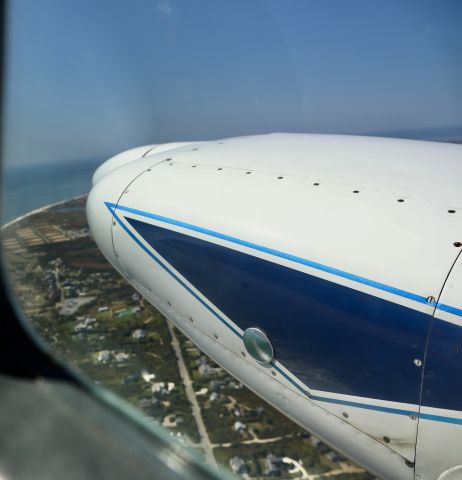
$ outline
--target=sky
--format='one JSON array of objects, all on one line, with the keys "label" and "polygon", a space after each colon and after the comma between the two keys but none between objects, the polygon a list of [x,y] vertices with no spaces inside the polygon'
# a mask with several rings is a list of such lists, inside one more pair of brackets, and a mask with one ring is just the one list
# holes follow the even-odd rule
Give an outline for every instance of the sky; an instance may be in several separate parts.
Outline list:
[{"label": "sky", "polygon": [[121,1],[11,0],[8,11],[4,158],[7,165],[34,164],[52,161],[77,161],[93,158],[103,159],[129,148],[145,144],[187,140],[206,140],[238,135],[277,132],[305,132],[390,135],[400,137],[462,139],[462,2],[458,0],[132,0]]}]

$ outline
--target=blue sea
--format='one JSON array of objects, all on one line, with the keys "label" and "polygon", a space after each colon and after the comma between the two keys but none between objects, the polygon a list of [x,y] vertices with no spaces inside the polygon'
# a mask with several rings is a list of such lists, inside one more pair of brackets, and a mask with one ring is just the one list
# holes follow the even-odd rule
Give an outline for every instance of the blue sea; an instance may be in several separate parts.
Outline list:
[{"label": "blue sea", "polygon": [[44,164],[25,166],[7,166],[2,173],[2,211],[1,223],[4,224],[35,209],[74,197],[88,193],[91,187],[91,179],[96,168],[102,163],[104,159],[92,160],[85,159],[78,161],[56,162]]}]

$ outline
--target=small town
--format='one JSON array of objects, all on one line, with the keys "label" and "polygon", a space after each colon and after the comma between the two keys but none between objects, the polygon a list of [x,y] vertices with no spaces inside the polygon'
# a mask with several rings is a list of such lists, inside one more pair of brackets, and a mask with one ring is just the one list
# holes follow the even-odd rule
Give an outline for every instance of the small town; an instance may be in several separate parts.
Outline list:
[{"label": "small town", "polygon": [[240,479],[308,479],[367,480],[375,478],[292,422],[254,394],[210,359],[135,291],[106,261],[97,248],[86,225],[84,196],[34,213],[6,226],[3,231],[3,246],[7,259],[12,286],[22,310],[36,333],[55,355],[67,362],[79,373],[104,388],[109,389],[143,412],[147,422],[156,422],[168,430],[174,441],[199,452],[212,467],[230,470]]}]

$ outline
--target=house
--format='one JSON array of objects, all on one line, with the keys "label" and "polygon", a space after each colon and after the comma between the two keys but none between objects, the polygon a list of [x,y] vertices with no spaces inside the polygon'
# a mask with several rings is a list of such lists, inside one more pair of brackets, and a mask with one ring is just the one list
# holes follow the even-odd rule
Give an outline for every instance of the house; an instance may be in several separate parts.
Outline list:
[{"label": "house", "polygon": [[205,376],[211,375],[213,373],[213,369],[211,368],[209,364],[205,363],[201,363],[203,364],[200,364],[198,370],[200,374],[200,375]]},{"label": "house", "polygon": [[246,464],[244,460],[240,457],[237,456],[230,459],[229,462],[230,467],[233,472],[233,473],[242,475],[248,473],[248,469]]},{"label": "house", "polygon": [[96,356],[98,362],[102,363],[106,363],[110,360],[112,356],[112,352],[108,350],[104,350],[99,352],[98,351],[97,358]]},{"label": "house", "polygon": [[227,386],[231,389],[241,389],[243,387],[242,383],[237,382],[233,381],[229,381]]},{"label": "house", "polygon": [[89,330],[93,328],[91,324],[95,323],[96,322],[96,318],[86,318],[82,321],[81,321],[74,326],[74,332],[77,332],[85,330]]},{"label": "house", "polygon": [[116,362],[122,362],[130,357],[130,355],[124,352],[120,352],[115,355]]},{"label": "house", "polygon": [[165,386],[165,382],[155,382],[151,385],[151,389],[153,393],[155,393],[163,395],[168,393],[166,388]]},{"label": "house", "polygon": [[199,373],[203,376],[207,376],[212,375],[221,371],[221,367],[212,367],[209,363],[208,365],[207,361],[203,362],[200,361],[200,364],[198,368]]},{"label": "house", "polygon": [[243,433],[246,429],[247,428],[245,424],[239,421],[236,421],[233,425],[233,429],[238,432],[241,433]]},{"label": "house", "polygon": [[151,389],[153,393],[157,393],[162,395],[166,395],[170,393],[174,388],[176,383],[172,382],[155,382],[151,385]]},{"label": "house", "polygon": [[326,457],[330,462],[335,463],[339,462],[341,460],[339,455],[334,451],[330,451],[326,453]]},{"label": "house", "polygon": [[318,446],[321,442],[317,437],[311,436],[310,440],[312,444],[314,447],[318,447]]},{"label": "house", "polygon": [[141,329],[137,329],[131,334],[132,338],[136,340],[140,340],[146,337],[146,333],[145,330]]},{"label": "house", "polygon": [[222,389],[225,384],[225,382],[220,380],[211,380],[209,383],[209,388],[208,386],[209,391],[213,392],[217,392]]},{"label": "house", "polygon": [[145,369],[144,368],[141,372],[141,376],[145,382],[149,383],[155,378],[155,374],[154,373],[150,373]]},{"label": "house", "polygon": [[264,462],[265,467],[264,470],[264,474],[267,476],[281,476],[281,468],[283,464],[282,458],[270,453],[265,457]]}]

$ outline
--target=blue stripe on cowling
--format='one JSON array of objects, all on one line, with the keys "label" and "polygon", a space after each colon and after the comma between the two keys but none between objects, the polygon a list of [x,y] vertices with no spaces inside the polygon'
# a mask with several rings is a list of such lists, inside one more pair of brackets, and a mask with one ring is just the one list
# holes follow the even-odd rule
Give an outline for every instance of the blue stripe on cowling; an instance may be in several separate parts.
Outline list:
[{"label": "blue stripe on cowling", "polygon": [[[310,399],[321,402],[337,404],[359,408],[401,415],[418,415],[418,411],[402,409],[395,408],[375,405],[365,403],[327,397],[315,395],[311,395]],[[416,409],[418,408],[416,405]]]},{"label": "blue stripe on cowling", "polygon": [[[392,414],[407,415],[415,415],[423,419],[441,422],[457,424],[462,424],[462,419],[438,415],[420,413],[410,410],[406,410],[369,404],[319,396],[317,395],[311,395],[291,378],[274,363],[273,367],[293,384],[300,391],[315,401],[332,403],[345,405],[357,408],[379,411]],[[235,329],[224,319],[218,314],[192,290],[170,269],[134,235],[128,227],[121,220],[115,212],[116,205],[106,202],[107,207],[118,223],[122,226],[124,230],[151,258],[177,281],[217,318],[229,328],[237,335],[242,338],[241,334]]]},{"label": "blue stripe on cowling", "polygon": [[260,245],[225,234],[178,220],[129,207],[106,202],[107,208],[112,208],[142,216],[204,234],[265,253],[281,258],[344,278],[405,298],[415,301],[421,304],[432,306],[455,315],[462,316],[462,309],[457,308],[442,304],[437,304],[437,302],[427,303],[427,297],[419,295],[354,274],[332,267],[328,266],[281,251]]},{"label": "blue stripe on cowling", "polygon": [[439,303],[438,304],[436,308],[442,311],[450,313],[458,316],[462,316],[462,309],[459,309],[455,307]]},{"label": "blue stripe on cowling", "polygon": [[359,408],[393,414],[408,416],[413,415],[417,418],[433,421],[462,425],[462,418],[450,417],[441,415],[431,414],[415,411],[414,410],[400,409],[395,408],[369,404],[361,402],[350,401],[346,400],[327,397],[315,395],[311,395],[310,398],[315,401],[343,405],[355,408]]},{"label": "blue stripe on cowling", "polygon": [[438,415],[422,413],[419,413],[417,416],[422,419],[446,423],[462,425],[462,419],[460,418],[450,417]]}]

